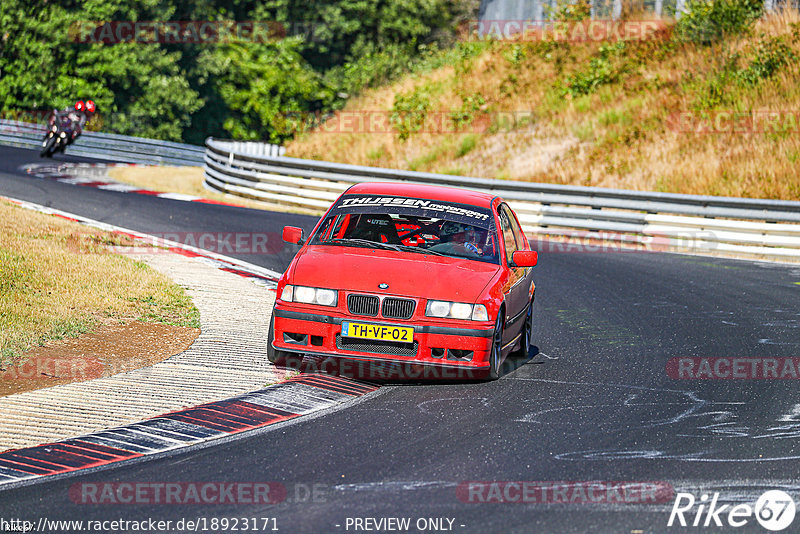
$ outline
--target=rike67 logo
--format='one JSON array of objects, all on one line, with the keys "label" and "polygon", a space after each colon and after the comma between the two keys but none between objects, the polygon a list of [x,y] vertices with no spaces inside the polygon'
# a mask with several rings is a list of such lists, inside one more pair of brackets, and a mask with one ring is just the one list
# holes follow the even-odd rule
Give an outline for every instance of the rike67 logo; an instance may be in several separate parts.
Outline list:
[{"label": "rike67 logo", "polygon": [[693,494],[681,492],[677,493],[667,526],[696,527],[722,527],[725,523],[730,527],[741,527],[751,523],[753,518],[764,528],[771,531],[782,531],[792,524],[796,511],[796,506],[792,497],[784,491],[778,490],[771,490],[765,492],[759,497],[754,506],[744,503],[733,506],[729,504],[718,505],[719,493],[714,493],[709,501],[709,494],[703,494],[698,501]]}]

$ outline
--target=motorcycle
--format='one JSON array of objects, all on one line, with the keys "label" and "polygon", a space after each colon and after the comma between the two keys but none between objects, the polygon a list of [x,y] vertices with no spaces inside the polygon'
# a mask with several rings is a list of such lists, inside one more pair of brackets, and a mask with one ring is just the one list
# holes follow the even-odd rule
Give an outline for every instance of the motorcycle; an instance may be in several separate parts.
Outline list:
[{"label": "motorcycle", "polygon": [[72,142],[73,132],[73,120],[68,116],[61,116],[55,112],[49,123],[49,128],[42,141],[42,146],[40,156],[50,158],[57,152],[63,153],[68,145]]}]

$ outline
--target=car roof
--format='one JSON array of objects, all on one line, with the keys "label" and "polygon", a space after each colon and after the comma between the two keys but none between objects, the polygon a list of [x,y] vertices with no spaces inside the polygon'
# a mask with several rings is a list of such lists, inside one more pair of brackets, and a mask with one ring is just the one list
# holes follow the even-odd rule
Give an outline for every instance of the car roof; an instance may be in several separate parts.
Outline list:
[{"label": "car roof", "polygon": [[465,204],[481,207],[491,207],[492,202],[496,195],[467,189],[400,182],[365,182],[354,185],[347,190],[345,194],[364,194],[392,196],[399,196]]}]

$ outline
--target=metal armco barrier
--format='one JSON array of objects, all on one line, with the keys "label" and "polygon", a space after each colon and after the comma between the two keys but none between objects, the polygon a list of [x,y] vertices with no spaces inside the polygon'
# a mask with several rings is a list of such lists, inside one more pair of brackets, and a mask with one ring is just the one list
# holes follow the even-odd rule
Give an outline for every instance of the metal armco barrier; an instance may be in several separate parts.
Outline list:
[{"label": "metal armco barrier", "polygon": [[210,189],[259,200],[323,212],[348,186],[365,181],[402,181],[452,186],[492,192],[506,199],[515,210],[526,233],[548,240],[569,239],[571,243],[584,241],[587,250],[597,242],[627,244],[658,251],[715,252],[751,256],[778,257],[800,259],[800,202],[675,194],[485,179],[386,169],[293,158],[253,155],[236,149],[228,142],[208,138],[206,142],[205,167],[205,183]]},{"label": "metal armco barrier", "polygon": [[[198,166],[203,162],[204,148],[199,146],[171,142],[138,137],[85,131],[66,151],[67,154],[91,157],[129,163]],[[0,144],[40,150],[42,139],[46,131],[46,125],[0,119]]]}]

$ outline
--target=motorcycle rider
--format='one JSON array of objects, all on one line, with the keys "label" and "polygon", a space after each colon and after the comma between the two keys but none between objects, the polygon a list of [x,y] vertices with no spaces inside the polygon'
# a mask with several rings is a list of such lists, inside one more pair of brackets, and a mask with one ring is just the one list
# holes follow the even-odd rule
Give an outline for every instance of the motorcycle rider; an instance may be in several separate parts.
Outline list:
[{"label": "motorcycle rider", "polygon": [[81,134],[86,122],[92,118],[96,111],[96,104],[90,99],[85,102],[79,99],[72,107],[68,107],[63,110],[54,110],[49,119],[48,124],[50,127],[58,121],[64,130],[69,132],[69,139],[67,144],[72,144]]}]

